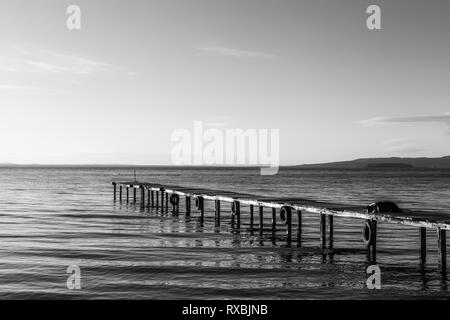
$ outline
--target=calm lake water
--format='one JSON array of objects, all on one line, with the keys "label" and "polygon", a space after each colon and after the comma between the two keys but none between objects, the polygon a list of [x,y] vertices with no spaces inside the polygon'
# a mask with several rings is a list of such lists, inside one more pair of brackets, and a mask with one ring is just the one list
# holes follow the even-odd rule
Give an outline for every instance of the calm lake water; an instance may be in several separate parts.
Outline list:
[{"label": "calm lake water", "polygon": [[[428,260],[424,267],[420,266],[417,228],[379,223],[377,262],[381,269],[381,290],[367,290],[366,285],[368,260],[361,241],[362,221],[335,217],[334,254],[324,256],[319,249],[319,219],[315,214],[305,215],[303,247],[287,246],[281,226],[274,242],[270,234],[250,233],[245,219],[240,232],[233,231],[225,203],[221,227],[215,230],[211,204],[202,227],[195,211],[190,219],[184,215],[160,214],[151,209],[113,201],[111,180],[133,180],[133,169],[53,169],[1,168],[0,173],[0,299],[74,298],[197,299],[356,299],[449,298],[448,279],[437,267],[437,242],[435,232],[428,231]],[[248,169],[180,169],[155,168],[137,170],[138,180],[143,181],[236,191],[272,196],[286,195],[324,201],[366,205],[377,200],[391,200],[406,208],[450,213],[450,171],[436,170],[369,171],[359,170],[283,170],[276,176],[260,176],[258,170]],[[81,290],[69,290],[66,286],[68,265],[78,265],[81,270]]]}]

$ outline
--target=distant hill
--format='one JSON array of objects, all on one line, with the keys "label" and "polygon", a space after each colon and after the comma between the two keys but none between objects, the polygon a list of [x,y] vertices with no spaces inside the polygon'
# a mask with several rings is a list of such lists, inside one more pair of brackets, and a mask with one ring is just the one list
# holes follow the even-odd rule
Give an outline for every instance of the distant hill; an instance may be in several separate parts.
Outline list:
[{"label": "distant hill", "polygon": [[417,168],[450,168],[450,156],[444,156],[446,157],[434,158],[428,158],[424,157],[416,158],[402,158],[398,157],[384,158],[365,158],[348,161],[326,163],[298,165],[290,168],[343,168],[347,169],[380,168],[394,168],[398,169]]}]

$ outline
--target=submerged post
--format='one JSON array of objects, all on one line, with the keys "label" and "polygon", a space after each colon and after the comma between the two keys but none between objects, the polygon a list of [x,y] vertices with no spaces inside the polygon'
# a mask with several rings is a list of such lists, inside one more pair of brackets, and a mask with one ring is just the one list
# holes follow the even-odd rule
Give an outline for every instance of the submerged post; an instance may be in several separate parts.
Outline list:
[{"label": "submerged post", "polygon": [[276,208],[272,208],[272,235],[275,236],[276,230]]},{"label": "submerged post", "polygon": [[189,217],[191,213],[191,198],[190,196],[186,196],[185,198],[185,202],[186,216]]},{"label": "submerged post", "polygon": [[291,244],[292,236],[292,208],[289,206],[282,206],[280,210],[280,220],[286,225],[287,243],[289,245]]},{"label": "submerged post", "polygon": [[204,198],[200,196],[197,196],[195,199],[195,205],[198,211],[199,209],[200,213],[200,221],[203,226],[204,216]]},{"label": "submerged post", "polygon": [[426,228],[424,227],[420,227],[419,230],[420,249],[420,259],[422,264],[424,265],[426,262]]},{"label": "submerged post", "polygon": [[126,199],[128,205],[129,202],[129,186],[126,186]]},{"label": "submerged post", "polygon": [[111,183],[113,184],[113,189],[114,191],[113,190],[114,194],[114,201],[116,201],[116,182]]},{"label": "submerged post", "polygon": [[438,246],[439,262],[441,269],[442,272],[446,272],[446,265],[447,261],[446,250],[446,230],[444,229],[439,228],[437,229],[438,237]]},{"label": "submerged post", "polygon": [[263,232],[263,210],[264,210],[263,206],[259,205],[259,230],[261,235]]},{"label": "submerged post", "polygon": [[325,249],[326,247],[326,215],[324,214],[320,214],[320,233],[321,249]]},{"label": "submerged post", "polygon": [[145,205],[145,190],[143,186],[140,186],[141,192],[141,198],[140,196],[141,200],[140,198],[141,207],[144,207]]},{"label": "submerged post", "polygon": [[302,229],[302,214],[301,210],[297,210],[297,220],[298,224],[297,233],[297,237],[298,247],[301,247]]},{"label": "submerged post", "polygon": [[333,221],[333,215],[328,215],[329,231],[329,242],[328,246],[330,250],[331,249],[333,248],[333,234],[334,230]]},{"label": "submerged post", "polygon": [[166,212],[168,212],[169,206],[169,195],[166,191],[165,194],[165,208]]},{"label": "submerged post", "polygon": [[179,195],[175,193],[174,193],[170,195],[170,203],[172,206],[172,212],[174,215],[178,215],[179,213]]},{"label": "submerged post", "polygon": [[163,213],[164,209],[164,197],[165,193],[164,188],[162,188],[160,189],[161,193],[161,213]]},{"label": "submerged post", "polygon": [[220,226],[220,200],[215,200],[215,226],[218,227]]},{"label": "submerged post", "polygon": [[151,193],[150,189],[147,189],[147,207],[151,207]]},{"label": "submerged post", "polygon": [[133,186],[133,204],[136,204],[136,189],[134,185]]},{"label": "submerged post", "polygon": [[122,202],[122,185],[120,185],[119,188],[119,201]]},{"label": "submerged post", "polygon": [[250,205],[250,226],[251,232],[253,232],[254,218],[254,206],[252,205]]},{"label": "submerged post", "polygon": [[159,191],[155,191],[156,203],[156,208],[160,207],[159,206]]},{"label": "submerged post", "polygon": [[376,263],[376,248],[377,226],[377,220],[367,219],[364,223],[362,236],[363,234],[363,242],[367,250],[368,258],[371,263]]},{"label": "submerged post", "polygon": [[233,202],[235,203],[235,213],[237,225],[236,226],[239,230],[240,228],[241,219],[240,214],[240,202],[238,201]]},{"label": "submerged post", "polygon": [[204,220],[204,200],[205,199],[201,198],[200,216],[201,224],[203,224]]},{"label": "submerged post", "polygon": [[150,190],[150,201],[152,208],[154,205],[154,192],[151,188]]}]

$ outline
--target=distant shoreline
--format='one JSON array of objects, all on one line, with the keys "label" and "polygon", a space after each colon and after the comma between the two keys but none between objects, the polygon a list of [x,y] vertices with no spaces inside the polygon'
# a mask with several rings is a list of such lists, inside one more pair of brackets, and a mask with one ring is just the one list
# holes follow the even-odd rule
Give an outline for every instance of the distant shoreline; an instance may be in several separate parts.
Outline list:
[{"label": "distant shoreline", "polygon": [[[424,157],[416,158],[401,158],[397,157],[385,158],[364,158],[347,161],[314,164],[292,165],[286,165],[280,166],[280,169],[363,169],[367,170],[384,169],[410,170],[415,169],[450,169],[450,156],[435,158],[428,158]],[[175,165],[146,165],[124,164],[18,164],[2,163],[0,168],[115,168],[119,169],[124,168],[138,168],[142,169],[161,168],[173,169],[177,168],[184,169],[259,169],[262,167],[251,165],[245,166],[207,165],[209,166],[197,165],[187,165],[183,166]]]}]

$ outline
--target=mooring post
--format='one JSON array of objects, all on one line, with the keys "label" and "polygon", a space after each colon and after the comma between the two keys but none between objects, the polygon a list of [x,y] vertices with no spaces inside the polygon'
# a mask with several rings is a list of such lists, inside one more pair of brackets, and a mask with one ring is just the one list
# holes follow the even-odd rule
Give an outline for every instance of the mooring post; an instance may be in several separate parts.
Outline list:
[{"label": "mooring post", "polygon": [[122,185],[120,185],[119,188],[119,201],[122,202]]},{"label": "mooring post", "polygon": [[136,189],[134,185],[133,186],[133,204],[136,204]]},{"label": "mooring post", "polygon": [[320,214],[320,232],[321,248],[324,249],[326,248],[326,215],[324,214]]},{"label": "mooring post", "polygon": [[191,197],[187,196],[185,198],[186,203],[185,201],[186,217],[189,217],[191,214]]},{"label": "mooring post", "polygon": [[150,204],[153,208],[154,204],[154,192],[151,188],[150,190]]},{"label": "mooring post", "polygon": [[259,230],[261,235],[263,232],[263,226],[264,228],[263,221],[264,223],[263,218],[263,210],[264,210],[263,206],[259,205]]},{"label": "mooring post", "polygon": [[114,194],[114,201],[116,201],[116,182],[111,183],[113,184]]},{"label": "mooring post", "polygon": [[439,262],[441,269],[442,272],[446,272],[447,257],[446,254],[446,230],[444,229],[439,228],[437,229],[438,237],[438,246]]},{"label": "mooring post", "polygon": [[159,206],[159,191],[155,191],[156,204],[156,208],[160,207]]},{"label": "mooring post", "polygon": [[140,198],[141,207],[144,207],[145,205],[145,190],[143,186],[140,186],[141,192],[141,200]]},{"label": "mooring post", "polygon": [[202,225],[204,221],[204,208],[202,205],[202,208],[200,210],[200,219]]},{"label": "mooring post", "polygon": [[172,212],[174,215],[178,215],[179,213],[179,195],[174,193],[170,195],[170,202],[172,205]]},{"label": "mooring post", "polygon": [[328,246],[331,250],[333,247],[333,233],[334,229],[333,222],[333,215],[328,215],[329,233],[329,242]]},{"label": "mooring post", "polygon": [[250,205],[250,226],[251,232],[253,232],[254,218],[254,206],[252,205]]},{"label": "mooring post", "polygon": [[151,207],[151,193],[150,189],[147,189],[147,207]]},{"label": "mooring post", "polygon": [[164,209],[164,197],[165,193],[164,188],[162,188],[160,189],[161,193],[161,213],[163,213]]},{"label": "mooring post", "polygon": [[128,205],[129,202],[129,186],[126,186],[126,199]]},{"label": "mooring post", "polygon": [[284,217],[284,221],[286,225],[287,241],[287,245],[289,246],[291,245],[292,237],[292,208],[290,207],[282,207],[280,211],[280,216],[282,216]]},{"label": "mooring post", "polygon": [[276,208],[272,208],[272,232],[274,236],[276,232]]},{"label": "mooring post", "polygon": [[215,203],[215,226],[218,227],[220,226],[220,200],[217,200],[216,198]]},{"label": "mooring post", "polygon": [[420,249],[420,259],[422,264],[424,265],[426,262],[426,227],[420,227],[419,230]]},{"label": "mooring post", "polygon": [[234,205],[235,206],[234,202],[232,202],[231,207],[231,227],[233,228],[235,225],[235,213],[236,213],[235,209]]},{"label": "mooring post", "polygon": [[302,246],[301,245],[302,231],[302,214],[301,210],[297,210],[297,220],[298,224],[297,233],[297,237],[298,247]]},{"label": "mooring post", "polygon": [[241,219],[240,214],[240,202],[237,201],[236,203],[235,201],[236,205],[235,212],[237,224],[236,226],[239,230],[240,228]]},{"label": "mooring post", "polygon": [[199,197],[196,199],[198,202],[197,208],[200,210],[200,219],[201,225],[203,225],[204,219],[204,199],[203,197]]},{"label": "mooring post", "polygon": [[372,224],[371,231],[371,240],[369,243],[368,249],[369,259],[371,263],[375,264],[376,262],[376,257],[377,237],[377,221],[375,220],[370,220]]},{"label": "mooring post", "polygon": [[169,195],[166,191],[165,194],[165,208],[166,212],[168,212],[169,206]]}]

